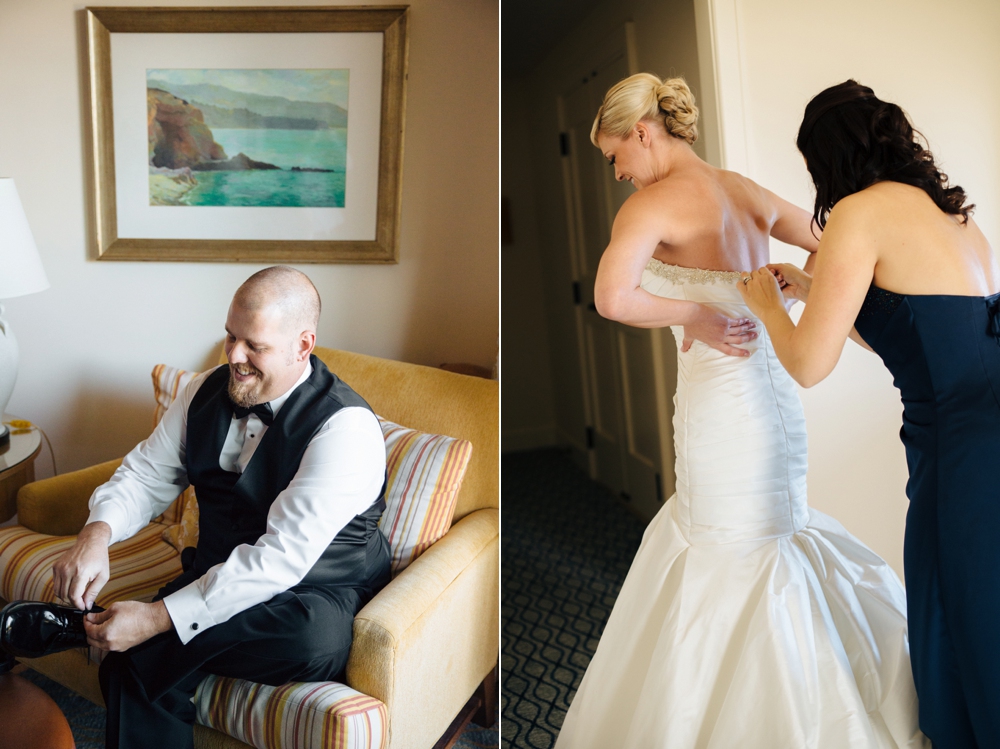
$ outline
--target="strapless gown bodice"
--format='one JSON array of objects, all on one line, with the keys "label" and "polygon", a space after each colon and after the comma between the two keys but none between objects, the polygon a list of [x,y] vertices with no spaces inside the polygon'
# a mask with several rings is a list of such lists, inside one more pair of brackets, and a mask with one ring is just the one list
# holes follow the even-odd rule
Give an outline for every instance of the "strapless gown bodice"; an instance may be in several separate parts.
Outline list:
[{"label": "strapless gown bodice", "polygon": [[[678,356],[674,420],[676,493],[650,522],[589,667],[567,713],[555,749],[776,749],[889,749],[927,746],[916,721],[916,702],[908,654],[904,591],[892,569],[833,519],[808,507],[806,494],[807,448],[805,421],[796,386],[778,360],[764,328],[758,324],[759,337],[743,347],[754,352],[748,357],[730,357],[698,341]],[[751,317],[737,288],[739,273],[681,268],[652,260],[642,275],[641,287],[654,295],[703,303],[734,317]],[[684,330],[673,329],[680,345]]]},{"label": "strapless gown bodice", "polygon": [[[748,358],[732,357],[695,340],[688,352],[679,355],[674,420],[676,459],[676,519],[690,543],[722,543],[787,535],[803,528],[809,520],[806,485],[807,463],[807,431],[802,407],[795,384],[779,362],[763,325],[757,324],[758,339],[739,346],[753,353]],[[743,302],[738,286],[739,272],[691,269],[662,263],[653,259],[643,273],[641,287],[654,295],[706,304],[732,317],[755,319]],[[679,348],[684,336],[682,326],[672,327]]]}]

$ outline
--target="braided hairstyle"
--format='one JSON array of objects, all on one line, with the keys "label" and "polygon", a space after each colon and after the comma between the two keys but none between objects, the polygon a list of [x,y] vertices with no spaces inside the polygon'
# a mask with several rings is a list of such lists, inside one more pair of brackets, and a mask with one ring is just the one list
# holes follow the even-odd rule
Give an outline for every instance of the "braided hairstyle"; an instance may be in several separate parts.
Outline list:
[{"label": "braided hairstyle", "polygon": [[669,135],[682,139],[692,145],[698,138],[697,126],[698,112],[692,92],[683,78],[672,78],[664,80],[650,73],[639,73],[624,79],[609,89],[597,114],[591,132],[591,141],[596,147],[598,134],[602,133],[621,138],[626,137],[635,125],[643,119],[661,122]]}]

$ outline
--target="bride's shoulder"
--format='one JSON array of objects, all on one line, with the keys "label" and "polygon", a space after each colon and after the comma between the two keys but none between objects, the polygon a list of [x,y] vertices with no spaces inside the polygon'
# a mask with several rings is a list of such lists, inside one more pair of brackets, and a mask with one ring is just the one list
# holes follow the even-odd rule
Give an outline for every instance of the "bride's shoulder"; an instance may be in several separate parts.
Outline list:
[{"label": "bride's shoulder", "polygon": [[737,172],[712,167],[712,176],[714,181],[722,190],[728,203],[753,211],[772,212],[774,208],[775,195],[751,179]]},{"label": "bride's shoulder", "polygon": [[661,218],[670,212],[675,202],[677,190],[670,180],[662,180],[634,192],[624,201],[617,216],[632,220],[642,218],[652,219]]}]

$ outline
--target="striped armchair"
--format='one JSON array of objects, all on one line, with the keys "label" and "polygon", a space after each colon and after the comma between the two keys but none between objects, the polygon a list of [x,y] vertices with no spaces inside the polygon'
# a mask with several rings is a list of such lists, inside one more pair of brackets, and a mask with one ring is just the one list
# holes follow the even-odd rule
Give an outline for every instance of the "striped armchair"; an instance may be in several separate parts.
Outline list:
[{"label": "striped armchair", "polygon": [[[490,725],[495,718],[499,582],[498,383],[424,367],[318,347],[314,353],[360,393],[381,417],[412,428],[467,440],[474,445],[449,531],[411,563],[356,616],[346,683],[304,683],[273,687],[228,678],[209,677],[198,687],[195,744],[198,749],[417,749],[444,746],[478,710],[478,721]],[[18,495],[18,526],[0,529],[0,604],[13,599],[53,600],[51,565],[70,544],[88,516],[87,501],[94,488],[108,479],[121,461],[113,461],[23,486]],[[97,600],[102,606],[121,599],[150,600],[157,590],[181,571],[178,551],[163,539],[163,531],[181,523],[180,500],[135,537],[110,547],[111,579]],[[73,650],[25,662],[38,671],[102,705],[95,660],[87,652]]]}]

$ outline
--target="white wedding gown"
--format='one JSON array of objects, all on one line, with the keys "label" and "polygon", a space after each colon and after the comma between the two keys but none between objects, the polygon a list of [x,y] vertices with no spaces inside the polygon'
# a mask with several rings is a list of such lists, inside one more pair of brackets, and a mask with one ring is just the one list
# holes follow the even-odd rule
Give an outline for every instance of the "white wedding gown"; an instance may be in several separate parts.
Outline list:
[{"label": "white wedding gown", "polygon": [[[699,342],[678,356],[678,384],[675,402],[676,492],[649,524],[593,658],[564,721],[556,749],[852,749],[930,746],[917,725],[917,702],[910,668],[903,588],[891,567],[831,518],[808,507],[806,494],[807,442],[804,417],[796,386],[779,362],[761,324],[758,338],[744,347],[754,352],[747,358],[729,357]],[[658,296],[706,303],[734,317],[751,317],[736,287],[739,273],[687,269],[652,260],[643,274],[641,287]],[[672,328],[680,344],[683,329]]]}]

